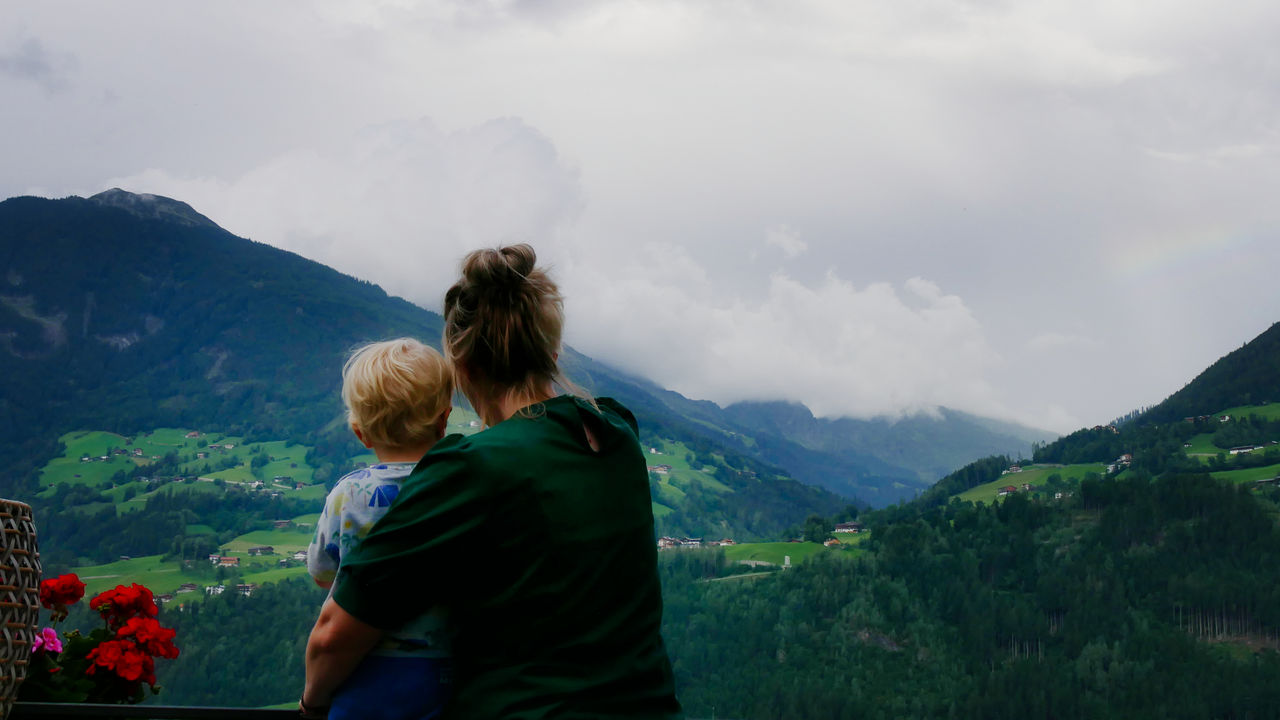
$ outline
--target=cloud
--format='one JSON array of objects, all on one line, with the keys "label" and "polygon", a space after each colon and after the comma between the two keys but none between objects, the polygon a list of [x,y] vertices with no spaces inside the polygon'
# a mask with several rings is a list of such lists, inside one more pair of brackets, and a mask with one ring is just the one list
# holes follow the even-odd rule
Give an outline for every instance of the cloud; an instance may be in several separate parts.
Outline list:
[{"label": "cloud", "polygon": [[1100,343],[1094,339],[1084,336],[1051,332],[1037,334],[1027,342],[1028,348],[1037,352],[1058,351],[1071,348],[1092,350],[1099,347]]},{"label": "cloud", "polygon": [[397,122],[366,128],[353,137],[337,139],[325,149],[303,149],[284,154],[234,179],[176,177],[159,168],[111,180],[106,184],[183,199],[234,233],[292,251],[383,286],[389,291],[434,309],[455,275],[459,258],[476,247],[525,242],[552,251],[559,242],[563,228],[577,216],[582,202],[577,172],[562,162],[550,140],[518,119],[499,119],[454,132],[444,132],[428,120]]},{"label": "cloud", "polygon": [[[820,416],[898,416],[944,405],[1007,414],[984,376],[1001,361],[984,339],[981,326],[961,300],[918,278],[907,283],[909,302],[890,284],[878,283],[859,288],[831,273],[810,285],[779,272],[766,279],[767,291],[763,299],[728,298],[703,286],[706,276],[680,247],[654,245],[640,248],[629,272],[569,277],[571,340],[583,350],[692,396],[725,404],[743,400],[799,400]],[[665,271],[671,267],[685,268],[673,275]],[[605,311],[587,311],[588,303]],[[642,309],[623,316],[623,309]]]},{"label": "cloud", "polygon": [[767,230],[765,239],[766,245],[779,248],[787,259],[793,259],[805,252],[808,248],[807,244],[801,239],[797,231],[785,225],[780,225]]},{"label": "cloud", "polygon": [[[978,412],[1009,407],[1058,430],[1072,416],[1092,425],[1164,398],[1224,352],[1265,329],[1280,313],[1270,276],[1280,260],[1276,115],[1280,106],[1271,48],[1280,4],[1242,0],[1228,12],[1204,0],[1153,7],[1104,1],[874,0],[546,0],[319,0],[305,13],[292,4],[182,6],[141,0],[126,7],[89,3],[72,15],[46,2],[15,5],[12,36],[0,36],[0,86],[13,101],[0,116],[1,193],[84,194],[116,185],[183,198],[234,232],[300,252],[433,307],[462,253],[478,245],[530,239],[563,278],[572,306],[569,328],[575,346],[698,396],[727,400],[757,393],[812,398],[857,414],[943,403]],[[898,375],[835,341],[868,326],[885,353],[912,367],[931,354],[953,384],[926,370]],[[791,363],[831,390],[770,378],[798,374],[750,357],[773,341],[751,327],[776,327]],[[839,325],[820,302],[859,308],[853,325]],[[828,318],[813,340],[796,335],[810,317]],[[875,377],[884,387],[863,389],[845,376]],[[1145,357],[1138,371],[1114,358]],[[646,335],[649,326],[671,328],[670,337]],[[1218,299],[1195,289],[1230,286]]]},{"label": "cloud", "polygon": [[59,91],[69,86],[69,72],[76,66],[72,55],[50,51],[39,38],[25,37],[11,51],[0,50],[0,73],[21,79],[29,80],[36,83],[48,91]]}]

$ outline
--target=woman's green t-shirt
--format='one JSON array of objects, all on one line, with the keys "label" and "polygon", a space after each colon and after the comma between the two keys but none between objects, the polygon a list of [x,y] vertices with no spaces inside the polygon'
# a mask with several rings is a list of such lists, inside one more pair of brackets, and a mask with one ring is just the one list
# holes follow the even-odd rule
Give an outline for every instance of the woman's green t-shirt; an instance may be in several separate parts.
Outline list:
[{"label": "woman's green t-shirt", "polygon": [[[456,693],[446,712],[449,718],[681,718],[660,627],[662,608],[646,465],[633,415],[614,400],[598,399],[599,411],[583,399],[561,396],[531,407],[478,435],[445,437],[419,462],[387,514],[344,562],[333,599],[349,613],[371,625],[388,629],[436,604],[449,609],[454,636]],[[592,450],[582,428],[589,425],[600,449]]]}]

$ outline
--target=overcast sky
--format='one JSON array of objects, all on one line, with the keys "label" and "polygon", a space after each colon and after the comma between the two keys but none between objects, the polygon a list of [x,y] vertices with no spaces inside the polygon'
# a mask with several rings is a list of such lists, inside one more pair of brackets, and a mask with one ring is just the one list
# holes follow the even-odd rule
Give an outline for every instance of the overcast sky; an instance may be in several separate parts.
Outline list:
[{"label": "overcast sky", "polygon": [[943,405],[1065,432],[1163,400],[1211,363],[1280,320],[1280,5],[1274,2],[911,0],[603,0],[219,2],[44,2],[9,5],[0,27],[0,197],[89,195],[114,186],[179,198],[238,235],[299,252],[435,310],[466,249],[527,240],[552,267],[567,294],[567,341],[582,351],[693,397],[725,404],[744,399],[797,399],[823,416],[893,416]]}]

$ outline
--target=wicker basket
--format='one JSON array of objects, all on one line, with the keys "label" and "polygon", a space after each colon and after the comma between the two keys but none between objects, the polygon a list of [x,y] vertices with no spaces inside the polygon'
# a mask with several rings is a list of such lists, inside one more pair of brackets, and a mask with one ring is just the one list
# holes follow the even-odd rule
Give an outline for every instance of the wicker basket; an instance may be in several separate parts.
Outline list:
[{"label": "wicker basket", "polygon": [[41,573],[36,533],[31,508],[24,503],[0,499],[0,533],[3,537],[3,546],[0,550],[0,719],[7,716],[16,697],[18,689],[26,674],[32,643],[37,627],[39,608],[39,586]]}]

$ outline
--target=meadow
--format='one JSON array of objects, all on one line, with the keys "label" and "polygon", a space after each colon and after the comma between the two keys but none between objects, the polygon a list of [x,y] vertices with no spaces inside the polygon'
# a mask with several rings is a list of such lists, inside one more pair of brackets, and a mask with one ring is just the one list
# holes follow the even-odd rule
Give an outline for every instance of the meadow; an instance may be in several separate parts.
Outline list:
[{"label": "meadow", "polygon": [[795,565],[817,554],[830,551],[823,544],[808,542],[770,542],[768,543],[745,543],[724,547],[725,558],[732,563],[749,562],[765,562],[777,565],[783,565],[786,557],[790,557],[791,564]]},{"label": "meadow", "polygon": [[1275,420],[1280,419],[1280,403],[1271,403],[1271,404],[1256,406],[1240,406],[1226,409],[1216,414],[1220,417],[1226,415],[1233,418],[1240,417],[1246,417],[1254,415],[1270,420]]},{"label": "meadow", "polygon": [[1088,463],[1069,465],[1034,465],[1024,466],[1021,472],[1005,474],[995,481],[976,486],[956,496],[962,501],[983,502],[990,503],[997,499],[1000,488],[1010,485],[1020,489],[1023,484],[1028,484],[1034,489],[1047,483],[1050,476],[1059,475],[1064,482],[1081,480],[1089,473],[1101,475],[1105,473],[1106,465],[1099,463]]},{"label": "meadow", "polygon": [[1217,479],[1238,483],[1248,483],[1280,477],[1280,464],[1267,466],[1227,471],[1212,472],[1211,476]]}]

